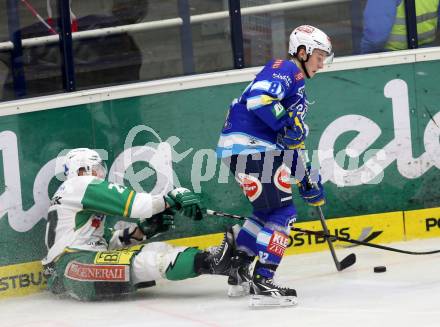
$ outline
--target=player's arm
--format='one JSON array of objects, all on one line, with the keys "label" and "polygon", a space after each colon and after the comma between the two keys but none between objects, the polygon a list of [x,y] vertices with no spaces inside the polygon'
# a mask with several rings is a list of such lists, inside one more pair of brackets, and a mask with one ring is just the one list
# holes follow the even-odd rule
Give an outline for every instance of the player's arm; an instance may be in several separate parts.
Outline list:
[{"label": "player's arm", "polygon": [[169,192],[165,197],[161,195],[153,195],[142,192],[136,192],[132,189],[118,184],[108,182],[104,180],[93,179],[88,185],[81,202],[83,209],[120,217],[147,219],[154,215],[162,212],[168,208],[176,209],[191,218],[198,219],[202,218],[201,200],[198,195],[185,188],[176,188]]},{"label": "player's arm", "polygon": [[257,81],[251,86],[247,102],[247,109],[252,112],[261,120],[273,130],[278,131],[286,125],[289,117],[286,110],[280,101],[284,98],[285,88],[282,83],[282,82],[274,80],[260,80],[262,81]]},{"label": "player's arm", "polygon": [[110,183],[104,180],[98,180],[94,179],[87,187],[82,201],[83,209],[103,213],[109,215],[135,219],[136,224],[131,224],[120,229],[110,229],[106,230],[106,238],[112,248],[116,248],[129,245],[152,237],[160,233],[165,232],[174,227],[174,209],[179,211],[186,216],[197,220],[203,218],[200,197],[189,190],[184,188],[177,188],[171,191],[164,197],[161,195],[154,196],[147,193],[136,192],[131,189],[118,184]]},{"label": "player's arm", "polygon": [[[154,215],[148,219],[138,219],[135,224],[124,221],[119,221],[110,225],[105,227],[104,237],[107,241],[110,249],[116,249],[133,245],[138,244],[144,241],[152,238],[169,230],[174,228],[174,212],[167,208],[164,212]],[[108,224],[108,218],[105,223]]]},{"label": "player's arm", "polygon": [[307,109],[307,102],[304,94],[303,97],[299,99],[297,103],[293,104],[287,111],[288,111],[289,118],[288,122],[281,133],[282,137],[282,142],[286,149],[293,149],[291,150],[303,149],[305,148],[304,143],[305,140],[308,135],[309,131],[307,124],[305,124],[304,119]]},{"label": "player's arm", "polygon": [[201,205],[199,196],[184,188],[176,188],[168,193],[164,198],[166,210],[155,214],[151,218],[145,219],[138,219],[136,224],[129,224],[118,229],[112,228],[106,229],[106,238],[109,244],[110,248],[120,248],[126,246],[133,245],[163,233],[174,227],[174,210],[178,210],[188,217],[198,220],[203,218]]},{"label": "player's arm", "polygon": [[105,180],[94,179],[88,184],[81,202],[84,210],[88,210],[113,216],[117,216],[129,218],[139,218],[144,219],[149,218],[156,214],[164,211],[166,207],[165,199],[160,195],[153,195],[141,192],[136,192],[132,189],[121,185],[109,182]]},{"label": "player's arm", "polygon": [[[248,88],[247,104],[247,109],[255,114],[261,120],[273,130],[278,132],[288,126],[293,126],[295,122],[291,118],[292,114],[292,106],[289,104],[290,108],[285,108],[282,103],[288,103],[293,99],[299,101],[304,97],[304,80],[301,73],[294,64],[286,61],[277,60],[267,64],[261,72],[257,76],[253,83]],[[293,107],[296,111],[296,105]]]}]

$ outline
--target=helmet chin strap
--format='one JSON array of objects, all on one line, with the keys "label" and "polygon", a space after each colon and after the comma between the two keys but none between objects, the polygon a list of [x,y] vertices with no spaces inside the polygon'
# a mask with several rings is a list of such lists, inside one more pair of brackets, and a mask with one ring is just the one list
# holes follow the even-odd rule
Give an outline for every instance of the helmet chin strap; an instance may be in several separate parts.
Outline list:
[{"label": "helmet chin strap", "polygon": [[300,63],[303,70],[304,71],[307,78],[310,79],[310,76],[306,67],[305,64],[309,59],[310,55],[308,53],[307,55],[307,59],[305,60],[299,58]]}]

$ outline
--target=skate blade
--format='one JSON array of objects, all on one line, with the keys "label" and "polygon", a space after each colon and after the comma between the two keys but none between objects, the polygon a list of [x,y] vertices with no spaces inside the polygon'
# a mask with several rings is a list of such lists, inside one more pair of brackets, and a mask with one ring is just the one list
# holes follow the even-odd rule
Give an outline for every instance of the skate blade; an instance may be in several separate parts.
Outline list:
[{"label": "skate blade", "polygon": [[229,297],[240,297],[249,295],[250,291],[250,283],[246,282],[238,285],[229,285],[228,294]]},{"label": "skate blade", "polygon": [[286,296],[276,297],[261,295],[251,295],[249,302],[249,306],[252,308],[276,307],[291,307],[297,305],[297,297],[295,296]]}]

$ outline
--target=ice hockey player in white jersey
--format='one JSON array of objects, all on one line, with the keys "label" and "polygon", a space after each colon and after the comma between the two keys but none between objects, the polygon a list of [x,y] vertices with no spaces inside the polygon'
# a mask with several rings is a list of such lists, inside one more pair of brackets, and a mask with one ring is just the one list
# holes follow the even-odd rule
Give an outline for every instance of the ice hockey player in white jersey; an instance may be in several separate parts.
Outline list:
[{"label": "ice hockey player in white jersey", "polygon": [[[48,213],[46,235],[47,255],[42,261],[49,288],[54,294],[66,294],[79,300],[94,300],[111,297],[116,297],[133,292],[138,288],[153,286],[158,279],[179,280],[195,277],[201,274],[228,274],[230,267],[231,248],[233,236],[231,231],[226,233],[223,243],[212,252],[204,251],[189,247],[174,247],[164,242],[143,243],[158,233],[166,232],[173,224],[173,210],[178,210],[190,218],[201,219],[202,215],[200,199],[197,195],[185,188],[174,189],[165,196],[158,196],[137,192],[129,188],[106,181],[106,168],[97,151],[86,148],[79,148],[70,151],[66,156],[65,167],[66,180],[54,194]],[[110,227],[106,225],[106,215],[125,217],[125,221]]]},{"label": "ice hockey player in white jersey", "polygon": [[[235,296],[251,292],[251,306],[288,306],[297,304],[296,290],[276,284],[273,279],[289,241],[290,225],[296,218],[296,209],[292,201],[291,176],[294,176],[301,196],[306,203],[313,206],[323,205],[325,201],[323,190],[318,171],[313,174],[317,187],[312,187],[304,174],[306,168],[298,157],[298,151],[304,149],[304,141],[308,134],[308,127],[304,122],[308,108],[305,89],[305,78],[312,78],[333,56],[331,42],[327,35],[316,27],[303,24],[292,31],[289,42],[289,60],[272,60],[268,62],[238,98],[230,106],[220,137],[217,148],[217,154],[230,169],[253,207],[253,216],[247,219],[235,238],[236,246],[232,262],[232,267],[228,281],[230,286],[229,295]],[[252,276],[250,272],[250,266],[256,256],[257,258]]]}]

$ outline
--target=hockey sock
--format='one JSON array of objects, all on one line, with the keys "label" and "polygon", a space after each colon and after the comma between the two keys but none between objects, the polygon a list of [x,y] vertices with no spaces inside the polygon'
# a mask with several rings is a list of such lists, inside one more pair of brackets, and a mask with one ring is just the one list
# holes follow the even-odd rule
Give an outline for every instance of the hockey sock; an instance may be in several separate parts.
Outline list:
[{"label": "hockey sock", "polygon": [[245,252],[250,256],[254,256],[258,253],[256,246],[256,239],[258,234],[263,227],[263,224],[259,221],[258,221],[256,217],[246,219],[236,239],[236,248]]},{"label": "hockey sock", "polygon": [[266,278],[271,278],[273,277],[275,272],[278,267],[278,265],[264,264],[259,261],[257,261],[255,265],[254,274],[255,275],[260,275]]},{"label": "hockey sock", "polygon": [[[267,215],[266,223],[263,229],[261,229],[257,236],[256,245],[260,263],[265,264],[274,265],[278,266],[289,243],[289,239],[288,234],[290,230],[289,224],[296,218],[296,210],[291,204],[290,206],[282,207],[274,210]],[[266,277],[273,275],[269,270],[263,267],[260,273]]]},{"label": "hockey sock", "polygon": [[[281,261],[284,252],[287,247],[289,243],[289,238],[285,233],[278,231],[273,230],[266,227],[259,232],[257,239],[257,245],[259,260],[261,263],[278,266]],[[262,271],[259,273],[266,277],[272,277],[273,273],[269,272],[270,271],[264,272]],[[260,268],[263,270],[266,268]]]},{"label": "hockey sock", "polygon": [[196,277],[200,275],[199,271],[200,267],[196,266],[203,260],[197,260],[202,258],[201,257],[202,252],[196,248],[188,248],[178,254],[174,262],[169,264],[165,274],[168,280],[181,280]]}]

